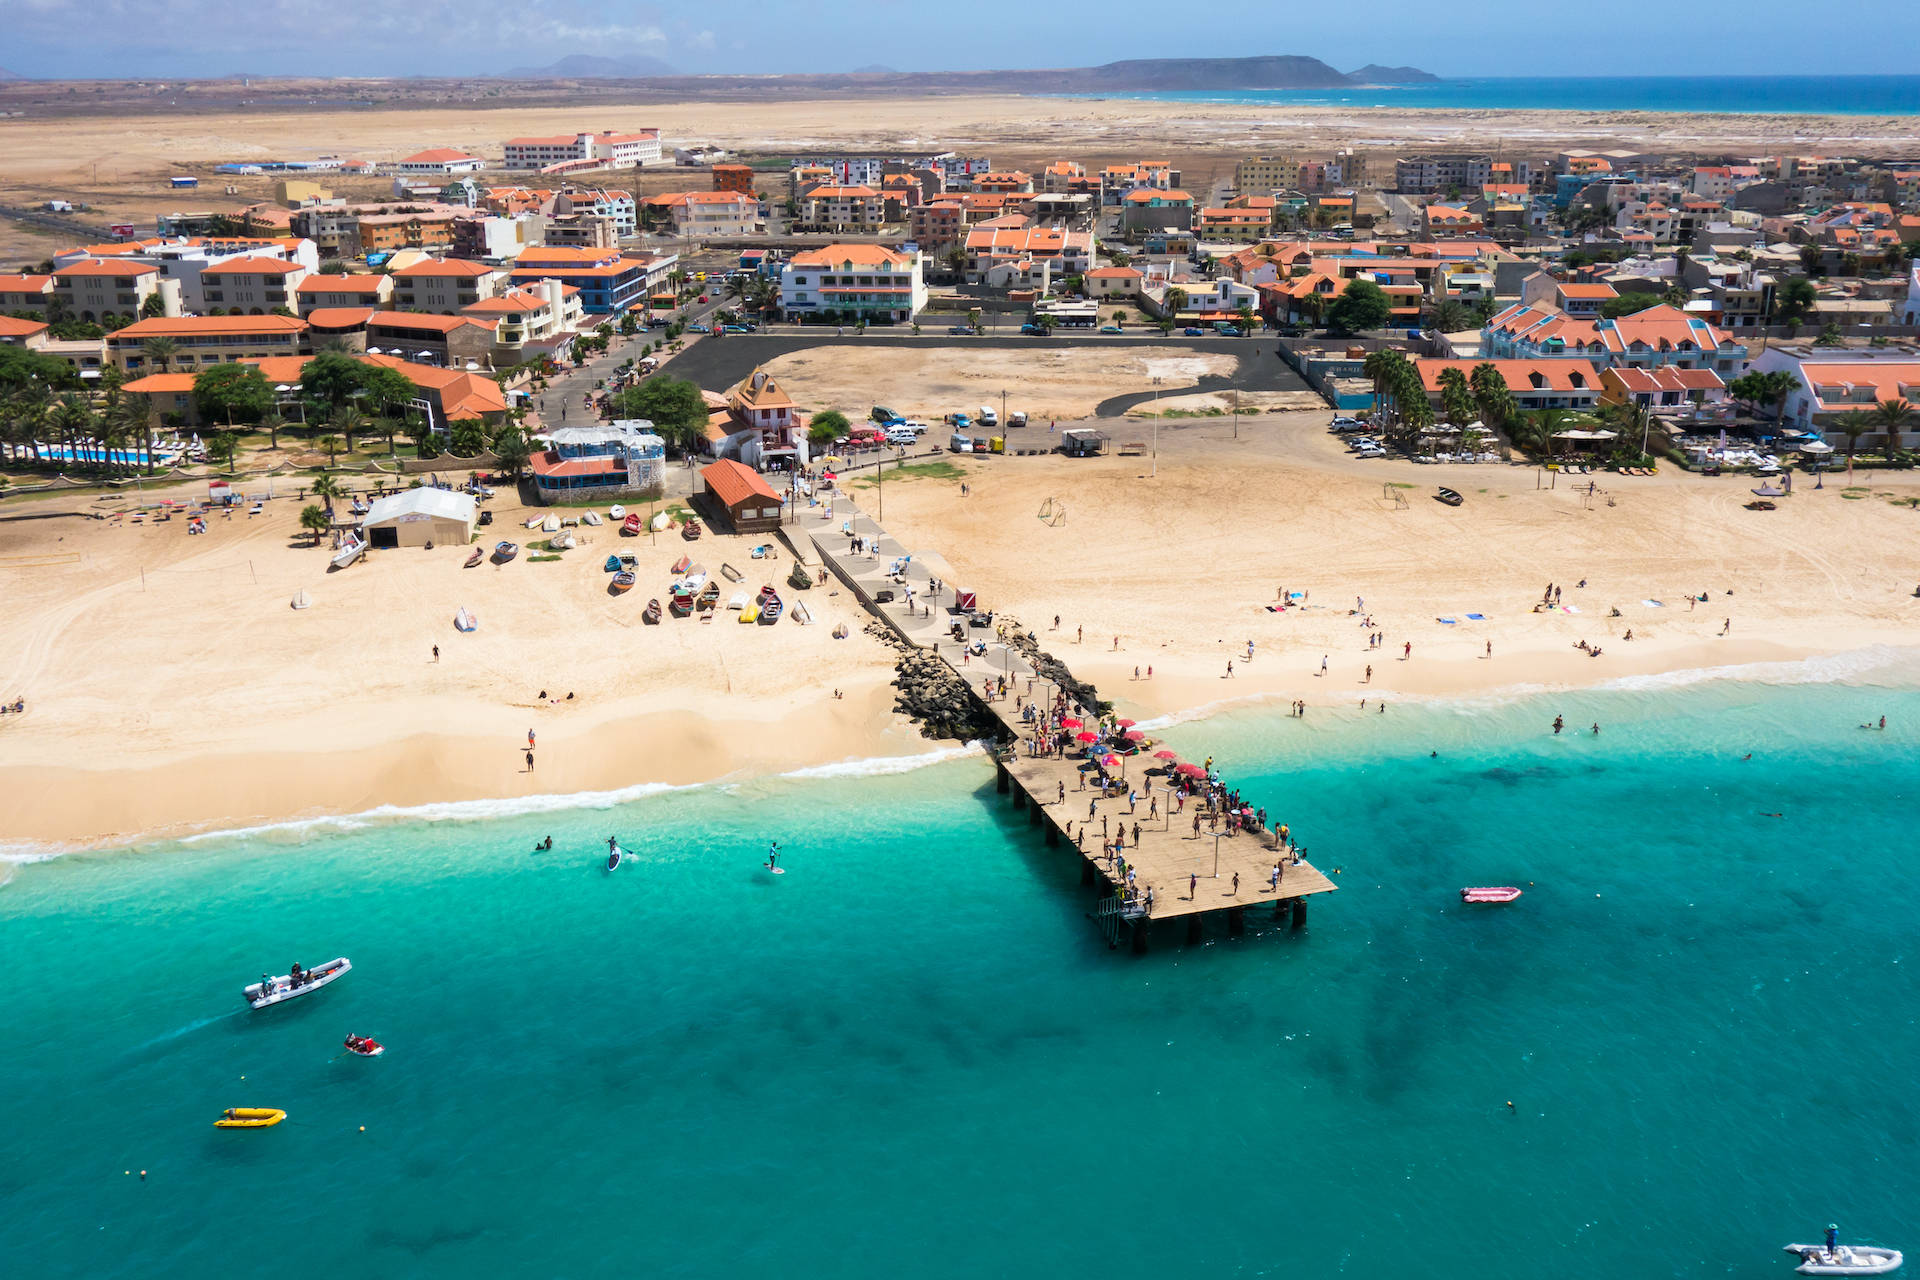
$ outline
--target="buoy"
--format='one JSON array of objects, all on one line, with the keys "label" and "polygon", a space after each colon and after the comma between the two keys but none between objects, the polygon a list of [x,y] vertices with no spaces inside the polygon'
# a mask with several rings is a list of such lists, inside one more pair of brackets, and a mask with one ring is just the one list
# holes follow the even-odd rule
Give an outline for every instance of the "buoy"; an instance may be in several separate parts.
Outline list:
[{"label": "buoy", "polygon": [[147,1171],[143,1169],[140,1172],[140,1176],[143,1181],[146,1180],[147,1175]]},{"label": "buoy", "polygon": [[365,1126],[363,1125],[359,1127],[359,1132],[365,1132]]}]

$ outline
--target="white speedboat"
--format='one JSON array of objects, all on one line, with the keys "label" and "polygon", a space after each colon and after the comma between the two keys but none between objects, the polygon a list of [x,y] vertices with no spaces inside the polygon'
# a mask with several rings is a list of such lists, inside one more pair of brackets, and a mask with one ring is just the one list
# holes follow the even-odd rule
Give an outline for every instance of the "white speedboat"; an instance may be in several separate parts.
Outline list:
[{"label": "white speedboat", "polygon": [[303,996],[318,990],[336,980],[352,968],[348,958],[340,957],[310,969],[300,970],[293,974],[267,978],[264,982],[251,983],[243,989],[243,997],[252,1009],[256,1010]]},{"label": "white speedboat", "polygon": [[331,569],[345,569],[365,554],[367,543],[358,539],[349,539],[343,543],[341,547],[331,558]]},{"label": "white speedboat", "polygon": [[1798,1255],[1803,1261],[1795,1269],[1798,1274],[1835,1276],[1886,1274],[1903,1266],[1903,1254],[1898,1250],[1876,1245],[1816,1244],[1790,1244],[1783,1247],[1788,1252]]}]

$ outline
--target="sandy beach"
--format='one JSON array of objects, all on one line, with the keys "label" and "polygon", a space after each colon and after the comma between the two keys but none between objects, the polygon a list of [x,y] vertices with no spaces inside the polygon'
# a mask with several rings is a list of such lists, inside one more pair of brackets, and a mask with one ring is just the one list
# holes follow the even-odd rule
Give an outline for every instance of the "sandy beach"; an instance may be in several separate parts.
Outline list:
[{"label": "sandy beach", "polygon": [[[113,844],[146,834],[463,800],[521,798],[756,775],[833,762],[920,754],[936,748],[892,712],[891,659],[844,593],[808,592],[819,626],[641,625],[638,613],[687,544],[616,539],[608,529],[561,561],[463,570],[464,549],[387,551],[338,574],[293,530],[300,502],[275,500],[259,519],[240,514],[189,540],[180,521],[142,527],[66,517],[0,521],[1,696],[27,698],[28,715],[0,719],[0,767],[13,783],[0,840]],[[887,482],[886,525],[908,544],[945,557],[958,583],[1020,622],[1128,711],[1144,720],[1252,698],[1306,699],[1309,711],[1414,697],[1480,696],[1911,644],[1920,535],[1911,475],[1862,472],[1860,487],[1802,485],[1775,513],[1746,512],[1747,483],[1736,477],[1599,477],[1596,495],[1526,467],[1433,467],[1349,458],[1315,411],[1228,419],[1162,420],[1157,478],[1150,457],[960,459],[969,482],[922,477]],[[608,597],[599,561],[615,546],[642,556],[641,583],[628,597]],[[747,569],[747,540],[708,537],[690,548],[712,570],[724,559]],[[1266,611],[1280,588],[1310,593],[1304,609]],[[462,605],[482,620],[477,634],[456,634],[450,620]],[[1570,610],[1532,611],[1550,580]],[[1441,482],[1468,495],[1457,510],[1430,500]],[[504,504],[493,537],[525,536]],[[1049,497],[1067,510],[1059,525],[1035,517]],[[527,729],[537,732],[536,772],[524,772]],[[1150,423],[1113,427],[1148,443]],[[1366,615],[1385,642],[1368,649]],[[288,608],[303,587],[314,607]]]}]

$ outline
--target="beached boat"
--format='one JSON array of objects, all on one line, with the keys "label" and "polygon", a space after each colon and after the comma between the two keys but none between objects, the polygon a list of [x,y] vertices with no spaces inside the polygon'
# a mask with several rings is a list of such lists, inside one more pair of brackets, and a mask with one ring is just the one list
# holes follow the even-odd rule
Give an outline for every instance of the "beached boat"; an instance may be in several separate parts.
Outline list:
[{"label": "beached boat", "polygon": [[742,581],[744,576],[740,571],[729,563],[723,562],[720,567],[720,571],[729,581],[736,582]]},{"label": "beached boat", "polygon": [[626,517],[621,527],[622,536],[639,536],[642,531],[642,520],[637,514],[631,514]]},{"label": "beached boat", "polygon": [[523,527],[529,530],[538,530],[541,526],[543,518],[541,515],[535,515],[523,521]]},{"label": "beached boat", "polygon": [[367,544],[359,539],[350,537],[332,556],[330,571],[346,568],[365,554]]},{"label": "beached boat", "polygon": [[604,523],[602,517],[598,513],[591,510],[586,510],[581,517],[581,522],[588,526],[595,527],[601,526]]},{"label": "beached boat", "polygon": [[696,519],[689,517],[682,528],[682,538],[689,541],[698,539],[703,531],[702,527]]},{"label": "beached boat", "polygon": [[610,574],[619,572],[622,568],[621,558],[617,555],[609,555],[603,563],[603,571]]},{"label": "beached boat", "polygon": [[496,562],[503,564],[513,559],[517,553],[518,549],[517,545],[508,541],[501,541],[496,544],[493,551],[493,557]]},{"label": "beached boat", "polygon": [[667,512],[662,512],[655,515],[651,523],[651,529],[655,532],[668,531],[672,526],[672,515]]},{"label": "beached boat", "polygon": [[789,585],[797,590],[809,590],[813,585],[812,574],[807,567],[796,561],[787,578]]},{"label": "beached boat", "polygon": [[385,1046],[370,1038],[350,1034],[346,1038],[344,1046],[349,1053],[364,1057],[379,1057],[385,1052]]},{"label": "beached boat", "polygon": [[657,598],[650,598],[643,610],[642,619],[646,625],[656,625],[660,622],[662,615],[662,608]]},{"label": "beached boat", "polygon": [[291,598],[290,607],[295,610],[304,610],[310,607],[311,600],[306,590],[300,590]]},{"label": "beached boat", "polygon": [[814,621],[804,601],[796,601],[792,608],[791,616],[797,624],[805,626],[812,625]]},{"label": "beached boat", "polygon": [[310,994],[333,982],[352,969],[349,959],[340,957],[313,968],[293,974],[267,978],[264,982],[256,982],[243,988],[243,999],[255,1010]]},{"label": "beached boat", "polygon": [[464,567],[469,569],[480,565],[485,557],[485,549],[476,545],[465,562]]},{"label": "beached boat", "polygon": [[576,536],[571,533],[564,532],[548,540],[548,546],[550,550],[562,551],[574,549],[578,545]]},{"label": "beached boat", "polygon": [[548,513],[541,519],[540,528],[544,532],[552,535],[561,531],[561,519],[557,513]]},{"label": "beached boat", "polygon": [[759,605],[750,602],[739,612],[738,621],[742,623],[756,623],[759,616]]},{"label": "beached boat", "polygon": [[457,630],[463,632],[472,632],[477,630],[477,617],[463,606],[455,614],[454,624]]},{"label": "beached boat", "polygon": [[1512,902],[1522,895],[1522,890],[1512,886],[1494,886],[1490,887],[1465,887],[1460,890],[1462,901],[1472,903],[1503,903]]},{"label": "beached boat", "polygon": [[780,596],[770,593],[761,605],[759,621],[760,625],[772,625],[778,622],[784,610],[784,606]]},{"label": "beached boat", "polygon": [[1463,496],[1458,492],[1450,488],[1438,487],[1434,496],[1437,500],[1447,505],[1457,507],[1463,504]]},{"label": "beached boat", "polygon": [[631,572],[622,570],[614,575],[609,586],[614,594],[621,594],[631,589],[636,582],[636,575]]},{"label": "beached boat", "polygon": [[690,591],[676,590],[670,595],[669,604],[669,610],[674,617],[685,617],[691,614],[694,608],[695,594]]},{"label": "beached boat", "polygon": [[750,601],[749,595],[744,590],[733,594],[728,601],[727,608],[731,611],[738,611],[746,607]]},{"label": "beached boat", "polygon": [[752,559],[766,559],[777,558],[777,548],[772,544],[761,544],[752,548],[750,554]]},{"label": "beached boat", "polygon": [[284,1110],[267,1108],[229,1108],[214,1122],[214,1126],[227,1129],[271,1127],[283,1121],[287,1114]]},{"label": "beached boat", "polygon": [[628,514],[625,509],[621,504],[614,504],[609,507],[608,514],[609,518],[615,521],[622,521]]},{"label": "beached boat", "polygon": [[677,576],[686,573],[692,565],[691,557],[685,555],[675,560],[670,568],[670,572]]},{"label": "beached boat", "polygon": [[1880,1246],[1836,1244],[1832,1249],[1826,1245],[1790,1244],[1783,1247],[1788,1252],[1800,1256],[1802,1261],[1795,1271],[1807,1275],[1872,1275],[1888,1273],[1903,1265],[1903,1254],[1898,1250]]},{"label": "beached boat", "polygon": [[708,582],[700,592],[697,598],[697,608],[704,610],[713,610],[717,608],[720,597],[720,588],[717,582]]}]

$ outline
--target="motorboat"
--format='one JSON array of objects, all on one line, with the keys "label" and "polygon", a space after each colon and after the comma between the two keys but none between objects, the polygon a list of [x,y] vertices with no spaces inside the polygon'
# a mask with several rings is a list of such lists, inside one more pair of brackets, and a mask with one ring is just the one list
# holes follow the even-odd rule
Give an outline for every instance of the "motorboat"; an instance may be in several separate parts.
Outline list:
[{"label": "motorboat", "polygon": [[768,559],[777,558],[777,548],[772,544],[762,544],[752,548],[749,555],[754,559]]},{"label": "motorboat", "polygon": [[726,607],[731,611],[738,611],[744,609],[751,600],[746,592],[738,591],[731,596]]},{"label": "motorboat", "polygon": [[1509,903],[1522,896],[1522,889],[1511,886],[1492,886],[1490,887],[1464,887],[1460,891],[1463,902],[1472,903]]},{"label": "motorboat", "polygon": [[1824,1244],[1787,1244],[1784,1251],[1798,1255],[1803,1261],[1795,1269],[1797,1273],[1808,1275],[1873,1275],[1891,1272],[1904,1265],[1901,1251],[1882,1246],[1836,1244],[1831,1246]]},{"label": "motorboat", "polygon": [[477,631],[477,617],[463,606],[458,609],[453,622],[457,630],[464,633]]},{"label": "motorboat", "polygon": [[611,589],[614,594],[623,594],[634,586],[637,577],[634,573],[623,570],[615,574],[610,583]]},{"label": "motorboat", "polygon": [[796,561],[787,578],[789,585],[797,590],[809,590],[814,585],[811,572],[803,565]]},{"label": "motorboat", "polygon": [[503,564],[513,559],[517,553],[518,549],[517,545],[508,541],[501,541],[494,546],[493,557],[496,562]]},{"label": "motorboat", "polygon": [[345,569],[365,554],[367,544],[359,539],[350,537],[331,558],[331,569]]},{"label": "motorboat", "polygon": [[345,1047],[348,1052],[363,1057],[379,1057],[385,1052],[385,1046],[371,1038],[350,1034],[345,1039]]},{"label": "motorboat", "polygon": [[643,623],[650,625],[656,625],[661,621],[662,613],[662,608],[658,598],[651,598],[644,608],[642,616]]},{"label": "motorboat", "polygon": [[586,510],[581,517],[581,521],[586,525],[593,527],[601,526],[604,522],[602,517],[598,513],[591,510]]},{"label": "motorboat", "polygon": [[738,621],[744,624],[756,623],[759,616],[759,605],[750,603],[738,614]]},{"label": "motorboat", "polygon": [[230,1129],[272,1127],[285,1119],[287,1114],[284,1110],[267,1108],[228,1108],[214,1123],[215,1127]]},{"label": "motorboat", "polygon": [[541,519],[539,527],[544,533],[555,534],[561,531],[561,519],[557,513],[548,513]]},{"label": "motorboat", "polygon": [[339,957],[312,969],[300,970],[293,974],[267,978],[264,982],[251,983],[243,989],[243,997],[250,1007],[256,1010],[310,994],[333,982],[351,970],[351,963],[346,957]]},{"label": "motorboat", "polygon": [[624,507],[620,504],[614,504],[609,507],[608,514],[609,518],[615,521],[620,521],[626,518],[627,513]]},{"label": "motorboat", "polygon": [[621,559],[618,555],[609,555],[603,563],[603,571],[607,573],[619,573],[623,567]]},{"label": "motorboat", "polygon": [[485,558],[485,552],[483,548],[476,546],[465,561],[464,567],[469,569],[480,565]]}]

